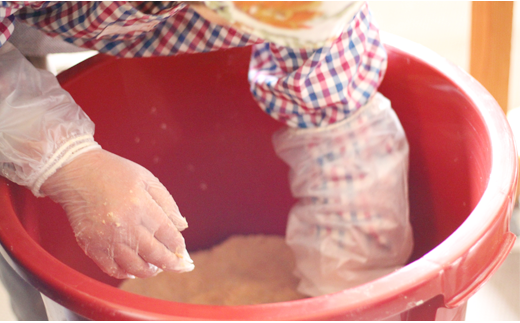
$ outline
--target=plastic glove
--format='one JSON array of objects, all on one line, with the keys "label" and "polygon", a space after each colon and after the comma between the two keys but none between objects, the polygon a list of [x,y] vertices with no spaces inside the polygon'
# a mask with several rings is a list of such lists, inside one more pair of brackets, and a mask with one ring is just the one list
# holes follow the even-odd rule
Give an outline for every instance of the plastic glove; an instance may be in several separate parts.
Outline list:
[{"label": "plastic glove", "polygon": [[88,256],[94,260],[100,268],[108,274],[117,278],[127,278],[135,276],[144,278],[155,275],[161,270],[184,272],[192,270],[194,266],[186,250],[185,243],[180,231],[187,229],[187,222],[180,214],[177,206],[165,187],[147,170],[138,164],[103,150],[99,149],[82,154],[66,165],[62,167],[42,185],[42,192],[64,207],[79,244]]},{"label": "plastic glove", "polygon": [[75,102],[69,94],[61,88],[55,76],[48,72],[34,68],[11,43],[5,43],[0,49],[0,169],[3,176],[16,183],[28,188],[37,196],[41,196],[40,189],[41,184],[60,167],[82,153],[95,149],[99,149],[99,145],[93,140],[94,124]]},{"label": "plastic glove", "polygon": [[[34,68],[13,45],[6,43],[0,49],[0,169],[3,176],[20,185],[28,187],[37,196],[48,195],[64,207],[81,246],[92,259],[107,273],[119,278],[135,276],[146,277],[159,271],[158,267],[168,270],[181,271],[191,270],[193,266],[184,246],[184,241],[179,231],[187,226],[170,195],[157,179],[142,167],[122,158],[101,150],[93,138],[94,124],[66,91],[61,88],[56,78],[51,73]],[[45,182],[45,190],[41,189]]]},{"label": "plastic glove", "polygon": [[407,178],[409,148],[404,132],[388,100],[378,93],[364,107],[347,119],[323,128],[303,129],[287,128],[275,134],[273,139],[276,152],[291,167],[290,176],[291,189],[294,196],[301,199],[290,211],[285,241],[294,251],[296,262],[295,274],[301,279],[298,289],[301,293],[314,296],[340,291],[375,279],[397,269],[405,263],[411,253],[413,245],[412,231],[409,218]]}]

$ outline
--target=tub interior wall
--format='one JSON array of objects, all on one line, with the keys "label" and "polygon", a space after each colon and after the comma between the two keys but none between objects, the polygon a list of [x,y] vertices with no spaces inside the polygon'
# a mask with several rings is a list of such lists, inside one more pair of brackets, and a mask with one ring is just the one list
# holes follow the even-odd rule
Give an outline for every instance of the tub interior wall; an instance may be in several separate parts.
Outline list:
[{"label": "tub interior wall", "polygon": [[[173,195],[190,226],[184,233],[189,251],[207,248],[233,234],[267,233],[283,235],[289,210],[295,201],[291,196],[288,183],[288,167],[274,155],[270,136],[282,126],[260,110],[250,94],[247,76],[250,48],[238,49],[173,57],[133,59],[108,59],[102,64],[83,70],[72,78],[61,77],[62,84],[96,124],[96,139],[103,148],[141,164],[157,176]],[[491,165],[490,152],[482,149],[490,144],[486,128],[480,116],[456,86],[443,78],[437,71],[416,60],[397,55],[396,49],[389,48],[388,70],[380,91],[391,100],[407,134],[411,150],[409,187],[411,216],[415,238],[415,246],[411,261],[419,258],[448,237],[468,217],[485,190]],[[78,246],[62,209],[47,198],[34,198],[28,190],[11,184],[11,198],[17,215],[27,231],[44,249],[69,266],[91,277],[112,285],[120,282],[103,274]]]}]

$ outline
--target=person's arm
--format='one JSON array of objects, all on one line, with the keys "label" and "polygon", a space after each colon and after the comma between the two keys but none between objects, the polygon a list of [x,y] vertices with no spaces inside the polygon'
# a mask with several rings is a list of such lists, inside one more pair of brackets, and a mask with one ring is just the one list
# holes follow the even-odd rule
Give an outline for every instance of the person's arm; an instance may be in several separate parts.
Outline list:
[{"label": "person's arm", "polygon": [[194,269],[188,254],[180,231],[187,227],[186,221],[180,214],[175,202],[168,192],[152,174],[137,164],[103,150],[94,140],[94,124],[66,91],[61,88],[57,80],[51,73],[34,68],[15,47],[5,41],[0,48],[0,170],[3,176],[18,184],[28,187],[36,196],[48,196],[63,206],[81,247],[106,273],[118,278],[137,276],[146,277],[156,274],[160,269],[182,272]]},{"label": "person's arm", "polygon": [[0,108],[0,167],[2,175],[12,181],[28,188],[37,196],[42,196],[40,189],[43,182],[58,169],[76,156],[84,152],[101,148],[93,139],[94,131],[94,124],[75,102],[69,94],[61,88],[55,77],[49,72],[37,69],[13,46],[9,43],[5,43],[0,49]]},{"label": "person's arm", "polygon": [[288,126],[275,133],[273,141],[276,154],[290,166],[290,181],[292,194],[300,200],[290,211],[286,233],[286,242],[294,251],[296,264],[295,273],[301,279],[298,289],[303,294],[317,296],[350,288],[380,277],[404,265],[411,252],[413,243],[411,226],[409,222],[407,174],[408,170],[408,144],[403,129],[388,100],[376,92],[386,70],[386,53],[367,6],[364,4],[343,31],[330,45],[314,50],[295,49],[271,43],[254,45],[249,72],[252,93],[262,109],[271,116]]}]

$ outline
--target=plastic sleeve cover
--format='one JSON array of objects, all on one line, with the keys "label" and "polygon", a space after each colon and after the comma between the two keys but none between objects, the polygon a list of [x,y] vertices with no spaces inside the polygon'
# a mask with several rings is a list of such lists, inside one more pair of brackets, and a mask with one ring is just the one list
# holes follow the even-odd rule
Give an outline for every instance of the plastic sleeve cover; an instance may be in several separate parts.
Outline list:
[{"label": "plastic sleeve cover", "polygon": [[379,92],[362,108],[345,120],[322,128],[301,129],[288,127],[277,132],[273,139],[276,153],[290,166],[290,183],[293,196],[299,200],[290,211],[285,240],[294,252],[296,265],[295,274],[301,279],[298,289],[303,294],[315,296],[336,292],[362,284],[392,272],[405,264],[413,248],[413,235],[409,217],[408,186],[408,169],[409,147],[404,131],[389,101]]},{"label": "plastic sleeve cover", "polygon": [[0,169],[3,176],[20,185],[28,187],[37,196],[43,196],[40,192],[40,188],[44,181],[59,168],[72,160],[81,153],[101,147],[93,140],[94,130],[94,124],[68,93],[61,88],[56,78],[52,73],[36,69],[11,43],[6,43],[0,49]]}]

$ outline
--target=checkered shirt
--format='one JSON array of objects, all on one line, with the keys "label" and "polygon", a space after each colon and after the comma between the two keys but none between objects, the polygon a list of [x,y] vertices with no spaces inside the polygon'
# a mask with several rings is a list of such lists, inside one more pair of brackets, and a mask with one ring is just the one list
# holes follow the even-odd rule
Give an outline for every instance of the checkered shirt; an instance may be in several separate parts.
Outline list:
[{"label": "checkered shirt", "polygon": [[331,45],[314,51],[293,49],[268,43],[254,36],[229,28],[210,23],[184,3],[171,2],[18,2],[4,1],[0,3],[0,46],[5,43],[13,31],[14,18],[35,27],[51,36],[60,38],[75,45],[120,57],[143,57],[169,55],[181,53],[204,52],[233,47],[253,45],[249,74],[252,93],[262,109],[276,119],[293,127],[309,128],[328,125],[344,119],[362,106],[375,94],[386,69],[386,53],[379,39],[378,30],[373,23],[367,4],[363,6],[343,32]]}]

